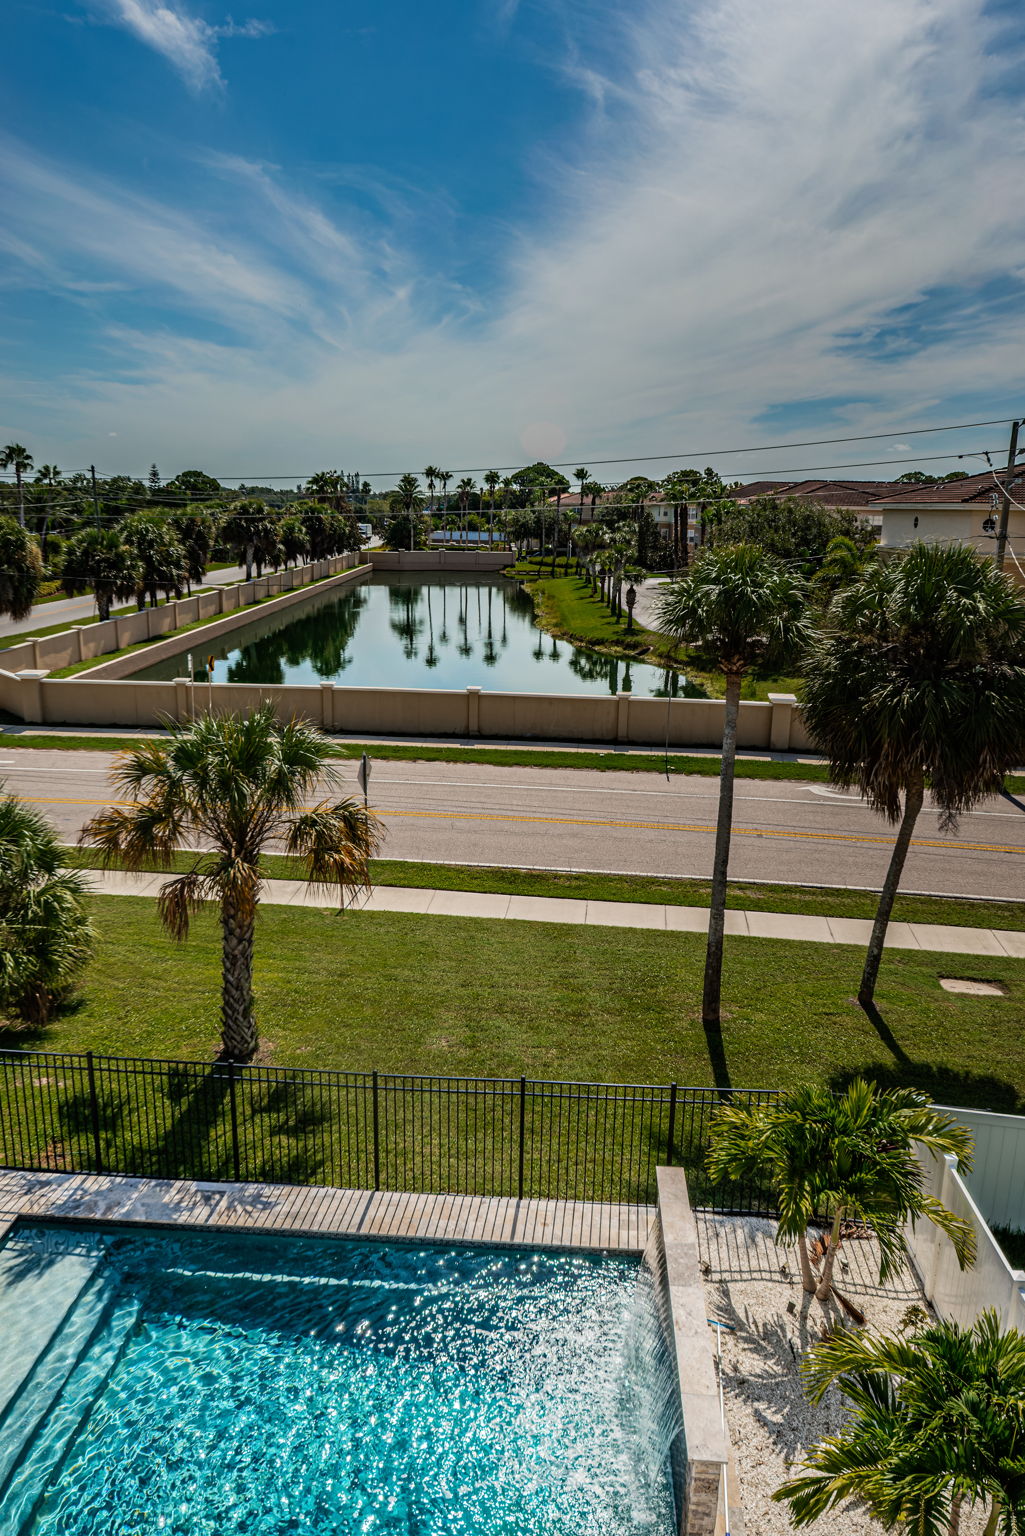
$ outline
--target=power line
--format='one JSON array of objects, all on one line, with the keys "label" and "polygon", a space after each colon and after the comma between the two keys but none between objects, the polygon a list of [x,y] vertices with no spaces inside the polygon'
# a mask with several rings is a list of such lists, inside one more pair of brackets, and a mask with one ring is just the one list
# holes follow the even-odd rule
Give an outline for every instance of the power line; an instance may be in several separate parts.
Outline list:
[{"label": "power line", "polygon": [[[994,419],[920,428],[897,427],[874,433],[785,443],[761,444],[684,452],[647,454],[592,460],[592,464],[600,467],[606,465],[693,459],[704,459],[753,453],[785,450],[810,446],[826,446],[851,442],[881,440],[888,437],[914,436],[973,429],[980,427],[1010,425],[1015,418]],[[305,481],[320,470],[301,474],[220,474],[210,477],[221,481],[234,480],[250,485],[273,481]],[[525,467],[521,462],[513,465],[488,465],[457,468],[449,472],[450,476],[485,473],[492,468],[499,472],[510,473]],[[406,469],[360,473],[360,479],[388,478],[406,473],[422,473]],[[580,461],[554,461],[550,467],[567,468]],[[102,478],[130,478],[145,483],[142,476],[106,476]],[[89,470],[69,472],[88,474]]]}]

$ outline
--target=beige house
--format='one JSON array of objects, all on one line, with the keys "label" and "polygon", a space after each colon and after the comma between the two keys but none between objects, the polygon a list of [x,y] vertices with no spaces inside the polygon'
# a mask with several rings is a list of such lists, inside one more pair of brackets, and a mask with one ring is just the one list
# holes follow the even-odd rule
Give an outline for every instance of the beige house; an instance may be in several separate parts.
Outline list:
[{"label": "beige house", "polygon": [[[877,502],[873,508],[881,514],[882,524],[880,544],[883,549],[903,547],[918,540],[967,543],[985,555],[994,555],[1006,473],[1001,471],[933,485],[910,486]],[[1012,501],[1008,525],[1008,542],[1003,568],[1011,577],[1025,585],[1025,465],[1020,466],[1009,488]]]}]

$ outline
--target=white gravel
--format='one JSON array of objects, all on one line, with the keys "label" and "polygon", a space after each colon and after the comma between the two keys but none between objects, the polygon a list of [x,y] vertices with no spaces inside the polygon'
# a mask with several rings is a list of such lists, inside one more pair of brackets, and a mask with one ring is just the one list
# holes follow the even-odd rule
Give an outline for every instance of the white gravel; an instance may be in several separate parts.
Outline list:
[{"label": "white gravel", "polygon": [[[786,1505],[771,1502],[772,1491],[797,1471],[805,1450],[842,1426],[846,1412],[839,1394],[831,1389],[818,1407],[810,1404],[803,1393],[799,1373],[799,1359],[829,1328],[854,1325],[835,1302],[821,1303],[803,1291],[795,1251],[775,1244],[775,1222],[756,1218],[720,1217],[698,1212],[697,1221],[709,1316],[732,1326],[720,1331],[726,1417],[738,1470],[746,1536],[788,1536],[793,1529]],[[878,1280],[878,1251],[873,1241],[844,1242],[834,1277],[837,1288],[865,1313],[869,1332],[897,1332],[909,1306],[929,1307],[914,1276],[908,1273],[881,1286]],[[883,1528],[861,1507],[847,1503],[804,1530],[839,1536],[882,1536]],[[963,1514],[961,1536],[974,1536],[984,1528],[983,1510]]]}]

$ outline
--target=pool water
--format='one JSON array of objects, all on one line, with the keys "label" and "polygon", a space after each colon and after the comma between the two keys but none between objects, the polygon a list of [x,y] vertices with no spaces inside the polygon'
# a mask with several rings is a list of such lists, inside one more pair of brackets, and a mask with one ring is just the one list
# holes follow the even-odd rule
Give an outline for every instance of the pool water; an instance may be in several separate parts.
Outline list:
[{"label": "pool water", "polygon": [[[203,643],[197,634],[194,667],[196,680],[271,685],[334,682],[347,686],[446,689],[485,688],[489,690],[557,694],[634,693],[652,696],[703,696],[703,690],[678,673],[584,649],[546,634],[535,625],[533,599],[512,580],[499,576],[452,573],[377,572],[339,588],[314,595],[277,614],[255,619],[216,640]],[[184,674],[181,654],[153,663],[131,674],[141,680],[168,680]]]},{"label": "pool water", "polygon": [[454,1536],[621,1536],[627,1532],[669,1536],[675,1527],[666,1449],[678,1426],[663,1389],[668,1367],[649,1292],[636,1259],[537,1251],[29,1226],[15,1228],[0,1253],[0,1337],[7,1365],[0,1380],[0,1528],[5,1536],[372,1536]]}]

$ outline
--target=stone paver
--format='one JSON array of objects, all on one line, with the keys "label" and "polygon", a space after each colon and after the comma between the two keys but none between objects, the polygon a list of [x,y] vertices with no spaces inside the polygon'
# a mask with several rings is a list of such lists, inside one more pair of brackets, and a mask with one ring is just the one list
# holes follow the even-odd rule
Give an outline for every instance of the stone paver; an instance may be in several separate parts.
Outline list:
[{"label": "stone paver", "polygon": [[[699,933],[708,931],[707,908],[640,903],[551,898],[494,893],[379,886],[354,904],[361,911],[519,920]],[[730,909],[725,916],[726,935],[866,946],[873,926],[869,920]],[[887,948],[996,957],[1025,958],[1025,932],[919,923],[890,922],[887,937]],[[166,876],[115,871],[87,871],[92,890],[107,895],[156,896]],[[337,909],[340,901],[335,887],[312,889],[300,881],[268,880],[263,899],[269,904],[301,905]]]},{"label": "stone paver", "polygon": [[641,1252],[646,1245],[655,1213],[651,1206],[557,1200],[414,1193],[242,1183],[217,1183],[129,1178],[119,1176],[2,1171],[0,1175],[0,1225],[14,1218],[98,1220],[270,1232],[433,1241],[480,1242]]}]

